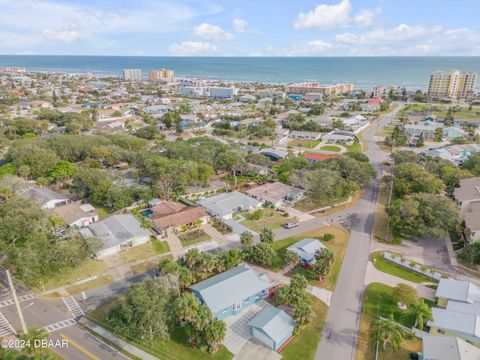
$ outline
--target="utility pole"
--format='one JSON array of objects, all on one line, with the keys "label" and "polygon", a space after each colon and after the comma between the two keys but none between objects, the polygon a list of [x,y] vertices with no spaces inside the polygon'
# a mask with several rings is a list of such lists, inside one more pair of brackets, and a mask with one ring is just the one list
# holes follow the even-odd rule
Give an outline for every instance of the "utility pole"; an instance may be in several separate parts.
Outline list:
[{"label": "utility pole", "polygon": [[11,293],[15,303],[19,317],[22,329],[23,334],[27,334],[27,329],[25,321],[23,315],[22,310],[19,303],[16,292],[11,275],[9,270],[7,268],[6,273]]}]

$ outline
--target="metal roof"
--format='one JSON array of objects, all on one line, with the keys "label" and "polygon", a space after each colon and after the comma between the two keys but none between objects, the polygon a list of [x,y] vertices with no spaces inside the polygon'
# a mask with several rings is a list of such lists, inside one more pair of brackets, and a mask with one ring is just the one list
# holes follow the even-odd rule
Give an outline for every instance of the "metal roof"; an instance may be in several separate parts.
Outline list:
[{"label": "metal roof", "polygon": [[318,250],[322,250],[328,248],[317,239],[310,238],[306,238],[288,247],[287,249],[294,252],[298,254],[300,258],[309,261],[315,258],[315,255]]},{"label": "metal roof", "polygon": [[282,310],[271,306],[267,306],[260,312],[249,322],[249,326],[260,329],[277,344],[280,344],[287,336],[291,335],[296,326],[296,324],[290,316]]},{"label": "metal roof", "polygon": [[234,268],[191,286],[190,289],[198,292],[207,306],[215,313],[246,299],[247,298],[271,287],[273,283],[263,274],[259,274],[246,264],[242,264]]},{"label": "metal roof", "polygon": [[455,336],[445,336],[441,335],[437,336],[431,335],[427,335],[423,337],[423,358],[426,360],[480,360],[480,349]]}]

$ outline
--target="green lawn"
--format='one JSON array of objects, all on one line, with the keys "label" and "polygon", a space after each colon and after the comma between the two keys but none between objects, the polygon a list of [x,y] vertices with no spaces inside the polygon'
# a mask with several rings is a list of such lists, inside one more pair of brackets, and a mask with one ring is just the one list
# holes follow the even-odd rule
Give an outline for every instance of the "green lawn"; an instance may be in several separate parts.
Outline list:
[{"label": "green lawn", "polygon": [[74,294],[94,288],[109,284],[113,282],[113,279],[108,275],[103,275],[93,280],[74,286],[69,287],[66,289],[70,294]]},{"label": "green lawn", "polygon": [[382,251],[378,251],[371,254],[371,258],[374,265],[377,269],[388,274],[411,281],[416,283],[429,282],[435,282],[435,280],[423,275],[413,271],[409,270],[384,259]]},{"label": "green lawn", "polygon": [[297,236],[293,236],[285,239],[274,242],[273,247],[276,251],[278,255],[276,262],[272,266],[272,270],[278,271],[281,267],[285,265],[283,258],[289,246],[305,238],[316,238],[320,239],[324,234],[329,233],[334,234],[334,239],[329,241],[320,240],[328,247],[332,250],[335,255],[335,259],[329,276],[325,279],[319,282],[316,280],[311,272],[303,268],[297,268],[291,273],[301,273],[306,277],[310,284],[333,290],[339,275],[349,237],[349,233],[344,229],[336,227],[324,227],[303,233]]},{"label": "green lawn", "polygon": [[[187,336],[183,328],[176,328],[171,334],[170,339],[156,342],[152,345],[144,343],[136,339],[115,333],[116,335],[131,343],[149,353],[162,359],[166,359],[191,360],[228,360],[234,357],[226,348],[222,346],[218,353],[210,354],[203,352],[189,344]],[[105,303],[96,309],[88,313],[87,317],[91,320],[113,332],[115,332],[108,324],[107,316],[108,312],[119,304],[122,298],[119,297]]]},{"label": "green lawn", "polygon": [[326,145],[319,148],[322,150],[336,152],[338,152],[342,150],[341,147],[334,145]]},{"label": "green lawn", "polygon": [[[195,230],[193,231],[187,232],[179,234],[178,236],[183,246],[186,247],[203,242],[207,241],[211,239],[211,237],[202,230]],[[192,237],[188,238],[190,234],[191,236]]]},{"label": "green lawn", "polygon": [[321,336],[324,324],[328,311],[328,306],[318,299],[312,296],[309,297],[312,299],[312,309],[313,314],[311,323],[302,330],[281,352],[282,358],[284,360],[298,360],[296,359],[306,360],[313,359]]},{"label": "green lawn", "polygon": [[155,238],[151,238],[151,242],[154,250],[159,254],[161,254],[166,253],[170,251],[169,245],[168,245],[167,241],[161,241]]},{"label": "green lawn", "polygon": [[294,139],[288,143],[288,146],[297,147],[310,148],[314,148],[321,142],[318,140],[310,140]]},{"label": "green lawn", "polygon": [[359,142],[355,142],[351,145],[344,145],[348,152],[356,152],[361,153],[362,151],[362,147],[360,143]]},{"label": "green lawn", "polygon": [[283,224],[287,222],[293,221],[293,218],[289,217],[285,217],[277,211],[270,209],[262,209],[262,217],[258,220],[245,220],[240,223],[250,229],[258,233],[264,228],[270,228],[272,229],[280,227]]},{"label": "green lawn", "polygon": [[[400,309],[397,305],[397,300],[394,295],[394,288],[381,283],[373,283],[367,287],[364,294],[362,315],[360,322],[360,330],[356,360],[369,360],[374,358],[374,349],[373,344],[370,338],[372,320],[379,316],[388,318],[392,313],[394,320],[408,327],[414,326],[414,319],[410,316],[406,315],[406,312]],[[408,353],[421,350],[421,340],[414,338],[410,339],[406,339],[402,342],[401,347],[396,353],[389,349],[385,351],[380,347],[378,359],[386,359],[390,360],[395,359],[408,359]]]}]

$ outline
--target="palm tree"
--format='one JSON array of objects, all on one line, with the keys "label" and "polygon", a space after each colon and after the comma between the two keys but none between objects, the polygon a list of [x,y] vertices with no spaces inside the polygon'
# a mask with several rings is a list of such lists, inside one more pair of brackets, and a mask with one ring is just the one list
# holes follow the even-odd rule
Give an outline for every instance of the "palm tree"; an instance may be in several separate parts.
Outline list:
[{"label": "palm tree", "polygon": [[27,333],[19,336],[20,339],[25,341],[26,347],[26,352],[29,354],[33,354],[37,352],[39,350],[41,350],[41,347],[35,347],[34,344],[36,342],[47,339],[49,335],[45,329],[33,327],[29,329]]},{"label": "palm tree", "polygon": [[248,247],[253,245],[254,240],[253,235],[250,231],[245,231],[240,235],[240,239],[241,243],[244,247]]},{"label": "palm tree", "polygon": [[388,342],[394,351],[398,350],[402,341],[407,334],[407,332],[404,327],[397,323],[393,319],[392,314],[389,319],[376,319],[374,322],[374,328],[375,330],[371,332],[371,335],[374,340],[383,342],[383,349],[386,350]]},{"label": "palm tree", "polygon": [[175,301],[174,309],[176,314],[180,320],[190,321],[196,317],[199,309],[200,305],[199,301],[193,293],[187,292],[180,297]]},{"label": "palm tree", "polygon": [[218,319],[215,318],[211,321],[210,321],[204,331],[205,340],[207,343],[209,352],[216,352],[219,348],[221,341],[225,338],[226,332],[226,323]]},{"label": "palm tree", "polygon": [[420,300],[411,304],[410,305],[408,312],[415,318],[415,322],[414,327],[418,327],[421,330],[423,330],[426,321],[431,320],[432,320],[432,312],[430,307],[425,303],[423,299],[420,299]]},{"label": "palm tree", "polygon": [[260,241],[264,243],[271,244],[274,242],[274,234],[271,228],[264,228],[261,230],[260,237]]},{"label": "palm tree", "polygon": [[296,253],[290,250],[287,250],[284,257],[284,261],[289,265],[291,265],[295,266],[299,263],[300,259],[299,255]]},{"label": "palm tree", "polygon": [[198,310],[197,314],[195,318],[192,322],[194,326],[194,327],[197,331],[202,331],[207,328],[208,324],[211,322],[212,318],[212,314],[210,310],[206,305],[202,304],[201,304]]},{"label": "palm tree", "polygon": [[298,306],[297,306],[293,315],[293,318],[297,325],[298,326],[300,327],[308,324],[311,320],[312,315],[312,311],[309,304],[307,303],[303,303]]}]

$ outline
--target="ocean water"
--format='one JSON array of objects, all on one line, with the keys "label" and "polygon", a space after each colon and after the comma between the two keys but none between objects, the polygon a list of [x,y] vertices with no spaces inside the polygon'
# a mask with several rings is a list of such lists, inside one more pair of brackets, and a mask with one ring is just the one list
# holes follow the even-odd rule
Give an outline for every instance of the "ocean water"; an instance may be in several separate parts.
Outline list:
[{"label": "ocean water", "polygon": [[[122,56],[34,56],[0,55],[0,67],[24,67],[31,71],[86,72],[91,72],[101,76],[113,75],[120,76],[123,68],[141,68],[145,74],[150,70],[161,68],[173,69],[178,76],[197,77],[230,81],[249,82],[286,83],[305,81],[318,81],[323,84],[329,84],[337,82],[352,82],[358,88],[370,88],[376,84],[404,86],[408,89],[426,89],[430,73],[435,70],[449,70],[455,68],[465,72],[470,71],[480,73],[480,57],[144,57]],[[480,79],[477,83],[477,89],[480,88]]]}]

